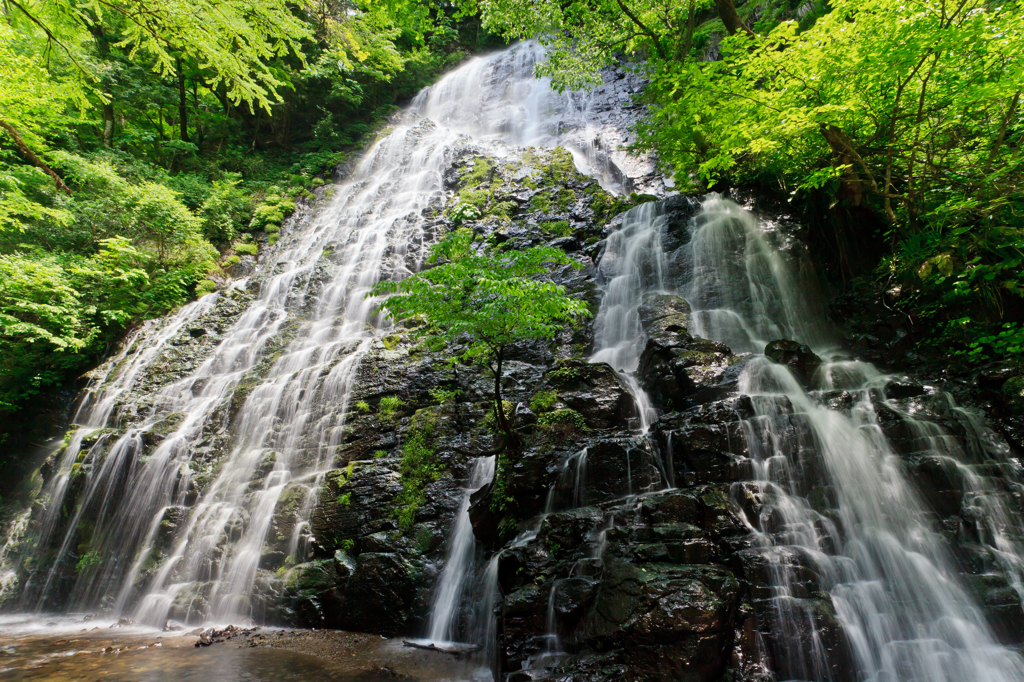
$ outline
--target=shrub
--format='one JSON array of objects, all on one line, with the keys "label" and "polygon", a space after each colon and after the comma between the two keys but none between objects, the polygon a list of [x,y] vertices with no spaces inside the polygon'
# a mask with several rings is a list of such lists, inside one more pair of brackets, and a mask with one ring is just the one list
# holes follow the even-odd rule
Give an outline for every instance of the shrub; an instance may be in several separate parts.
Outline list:
[{"label": "shrub", "polygon": [[531,410],[537,413],[547,412],[552,409],[557,400],[557,393],[553,390],[547,391],[540,391],[531,398],[529,405]]},{"label": "shrub", "polygon": [[236,243],[232,248],[237,254],[254,256],[258,254],[258,246],[254,243]]},{"label": "shrub", "polygon": [[209,279],[202,279],[196,285],[195,290],[195,294],[197,298],[208,294],[217,291],[218,287],[217,283]]},{"label": "shrub", "polygon": [[465,220],[474,220],[479,219],[482,215],[481,211],[474,205],[467,203],[459,203],[451,210],[450,215],[451,219],[457,226],[462,224]]},{"label": "shrub", "polygon": [[406,404],[396,396],[385,396],[380,401],[378,405],[378,413],[381,418],[387,421],[392,421],[401,408]]},{"label": "shrub", "polygon": [[537,423],[540,427],[557,432],[564,436],[579,432],[585,432],[589,430],[583,417],[577,411],[567,408],[539,415]]}]

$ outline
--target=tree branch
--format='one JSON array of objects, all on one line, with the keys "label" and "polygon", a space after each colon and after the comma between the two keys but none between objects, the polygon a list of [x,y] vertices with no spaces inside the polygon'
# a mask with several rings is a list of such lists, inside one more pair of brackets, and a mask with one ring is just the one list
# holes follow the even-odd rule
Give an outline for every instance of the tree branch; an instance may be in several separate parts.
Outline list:
[{"label": "tree branch", "polygon": [[46,172],[54,181],[57,188],[64,192],[68,195],[72,195],[72,191],[63,181],[57,173],[53,170],[33,152],[23,140],[15,128],[1,118],[0,121],[0,128],[4,129],[13,140],[23,156],[27,158],[32,164]]},{"label": "tree branch", "polygon": [[999,135],[995,143],[985,164],[984,173],[988,173],[1004,140],[1009,122],[1016,110],[1022,91],[1018,91],[1014,96],[1009,108],[1003,120]]},{"label": "tree branch", "polygon": [[667,59],[663,47],[657,35],[646,26],[627,6],[622,0],[616,0],[618,5],[630,20],[640,28],[642,33],[646,34],[653,41],[655,49],[661,59]]}]

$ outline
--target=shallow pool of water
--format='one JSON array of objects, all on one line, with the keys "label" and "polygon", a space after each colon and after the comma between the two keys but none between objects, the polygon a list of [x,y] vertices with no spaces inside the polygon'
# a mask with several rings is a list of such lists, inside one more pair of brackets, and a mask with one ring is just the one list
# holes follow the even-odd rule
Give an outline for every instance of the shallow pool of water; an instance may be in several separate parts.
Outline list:
[{"label": "shallow pool of water", "polygon": [[55,682],[90,682],[94,680],[133,682],[207,681],[220,682],[283,682],[315,680],[329,682],[375,682],[395,679],[392,675],[368,669],[361,671],[310,655],[281,649],[250,645],[250,637],[242,637],[204,647],[194,647],[196,637],[178,633],[165,633],[152,628],[120,627],[109,621],[68,617],[50,620],[32,617],[4,616],[0,618],[0,680],[49,680]]}]

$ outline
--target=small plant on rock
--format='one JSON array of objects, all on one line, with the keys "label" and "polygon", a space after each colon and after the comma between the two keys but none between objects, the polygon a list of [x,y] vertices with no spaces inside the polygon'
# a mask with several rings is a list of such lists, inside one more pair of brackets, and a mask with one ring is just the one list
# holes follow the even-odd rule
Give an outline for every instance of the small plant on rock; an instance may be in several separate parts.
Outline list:
[{"label": "small plant on rock", "polygon": [[541,413],[550,411],[554,406],[557,401],[557,392],[552,389],[547,391],[541,391],[537,393],[530,399],[529,406],[532,411],[536,413]]},{"label": "small plant on rock", "polygon": [[538,418],[537,424],[542,428],[548,429],[565,437],[577,433],[589,431],[589,429],[584,418],[581,414],[574,410],[568,408],[542,414]]},{"label": "small plant on rock", "polygon": [[540,247],[482,255],[477,253],[470,230],[460,229],[449,235],[433,248],[428,263],[434,267],[399,282],[383,281],[372,290],[371,295],[391,295],[382,305],[388,315],[397,320],[422,315],[428,323],[414,332],[419,335],[428,334],[451,347],[460,344],[458,359],[480,362],[489,370],[494,380],[491,402],[497,429],[503,435],[492,453],[517,449],[518,439],[516,427],[505,406],[501,386],[507,348],[516,342],[551,339],[568,324],[592,315],[585,302],[568,295],[563,286],[539,278],[559,266],[581,267],[558,248]]},{"label": "small plant on rock", "polygon": [[396,415],[405,403],[396,396],[385,396],[380,401],[378,405],[378,413],[381,418],[386,421],[393,421]]}]

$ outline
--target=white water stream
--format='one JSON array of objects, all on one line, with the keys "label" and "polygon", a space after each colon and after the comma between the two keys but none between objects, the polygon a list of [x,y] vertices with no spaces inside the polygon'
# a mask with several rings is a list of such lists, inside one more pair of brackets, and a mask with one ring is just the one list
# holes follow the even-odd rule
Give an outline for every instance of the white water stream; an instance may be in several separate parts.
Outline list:
[{"label": "white water stream", "polygon": [[[824,391],[848,391],[854,398],[848,413],[828,408],[819,391],[809,392],[787,368],[758,355],[749,360],[740,378],[740,392],[750,397],[756,415],[742,424],[754,466],[761,513],[746,520],[768,568],[778,641],[774,658],[778,679],[829,680],[835,667],[869,682],[968,682],[1024,680],[1024,665],[1018,652],[998,644],[977,603],[960,582],[957,569],[926,506],[912,486],[898,454],[883,433],[873,405],[890,379],[868,364],[842,358],[830,350],[828,329],[797,282],[797,267],[772,243],[774,224],[761,224],[754,215],[732,202],[712,194],[692,222],[686,260],[692,269],[680,292],[692,308],[690,332],[728,344],[737,352],[760,353],[768,341],[784,337],[811,345],[826,361],[813,380]],[[664,292],[664,257],[660,245],[664,224],[656,210],[641,206],[626,216],[621,231],[612,236],[600,270],[610,279],[597,321],[594,359],[606,361],[630,379],[645,340],[636,311],[646,292]],[[976,414],[951,407],[966,426],[966,449],[939,425],[902,413],[925,453],[949,460],[962,473],[963,491],[978,507],[979,536],[987,539],[1011,585],[1020,591],[1024,554],[1020,541],[1021,521],[1006,498],[989,480],[974,473],[973,464],[986,462],[1016,480],[1021,466],[1009,460],[1004,443],[982,424]],[[828,593],[849,650],[849,660],[833,660],[819,633],[827,626],[806,582],[809,568],[819,589]],[[816,484],[834,491],[834,514],[822,514],[805,497]],[[736,483],[736,494],[742,496],[750,489]],[[807,480],[808,472],[816,471],[825,478]],[[900,408],[881,396],[890,410]]]}]

